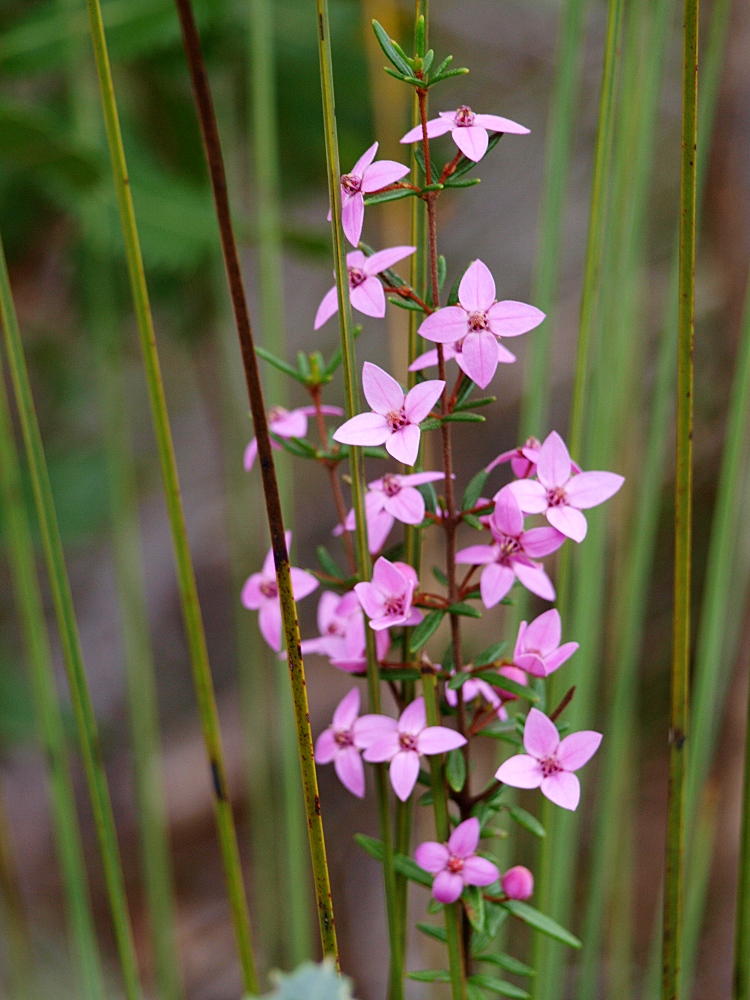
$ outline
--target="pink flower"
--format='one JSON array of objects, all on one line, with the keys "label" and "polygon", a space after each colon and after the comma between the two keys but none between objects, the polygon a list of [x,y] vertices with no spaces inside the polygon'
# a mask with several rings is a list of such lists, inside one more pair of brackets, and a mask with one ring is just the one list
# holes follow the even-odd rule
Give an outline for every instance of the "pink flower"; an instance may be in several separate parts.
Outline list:
[{"label": "pink flower", "polygon": [[375,562],[371,582],[359,582],[354,588],[361,605],[370,620],[370,627],[377,631],[399,625],[415,625],[422,621],[422,613],[412,607],[413,596],[418,584],[417,575],[413,568],[402,562],[393,563],[382,557]]},{"label": "pink flower", "polygon": [[334,440],[346,444],[362,446],[375,446],[384,445],[389,454],[398,461],[411,466],[415,463],[419,451],[420,431],[419,425],[428,415],[442,393],[445,383],[441,380],[426,381],[414,386],[406,395],[397,381],[379,367],[366,361],[363,366],[362,384],[365,397],[373,412],[360,414],[345,422],[333,435]]},{"label": "pink flower", "polygon": [[424,698],[420,697],[409,704],[397,721],[385,716],[371,717],[373,721],[368,730],[369,745],[363,755],[367,762],[381,762],[390,761],[390,778],[393,789],[402,802],[409,798],[418,777],[420,756],[445,753],[466,744],[466,739],[454,730],[441,726],[427,727]]},{"label": "pink flower", "polygon": [[[251,575],[243,586],[241,597],[243,605],[250,610],[259,610],[259,628],[265,640],[271,648],[278,652],[282,646],[282,617],[273,554],[270,549],[264,561],[262,571]],[[294,597],[297,602],[317,589],[318,582],[312,575],[300,569],[291,567],[291,577]],[[286,531],[287,551],[291,544],[292,531]]]},{"label": "pink flower", "polygon": [[[373,162],[379,145],[376,141],[357,162],[349,174],[342,175],[340,179],[342,199],[342,222],[345,235],[351,244],[357,248],[361,237],[364,215],[364,195],[381,190],[400,180],[409,173],[409,167],[393,161],[387,160]],[[328,220],[332,219],[329,211]]]},{"label": "pink flower", "polygon": [[513,787],[529,789],[540,787],[543,794],[552,802],[566,809],[575,810],[580,799],[580,784],[574,773],[590,759],[599,747],[603,735],[593,731],[583,731],[571,734],[561,741],[556,726],[545,714],[531,707],[526,722],[524,732],[524,746],[527,753],[513,756],[502,764],[494,776],[500,781]]},{"label": "pink flower", "polygon": [[578,642],[570,642],[560,645],[561,633],[561,621],[558,609],[551,609],[541,614],[528,625],[524,620],[520,624],[513,659],[515,665],[536,677],[546,677],[559,668],[578,648]]},{"label": "pink flower", "polygon": [[532,477],[536,472],[536,465],[541,445],[537,438],[531,437],[523,445],[500,454],[484,469],[488,474],[499,465],[509,461],[514,475],[518,479]]},{"label": "pink flower", "polygon": [[[280,406],[275,406],[270,410],[268,415],[270,431],[283,438],[303,438],[307,436],[308,416],[314,416],[316,412],[315,406],[304,406],[290,411]],[[257,453],[257,443],[254,437],[248,445],[244,454],[244,469],[249,472],[253,467]],[[343,410],[338,406],[321,405],[321,412],[326,415],[339,416],[343,415]],[[275,450],[281,450],[281,446],[272,439],[271,444]]]},{"label": "pink flower", "polygon": [[508,717],[507,712],[504,708],[499,693],[488,683],[480,678],[472,678],[463,683],[460,689],[456,690],[446,687],[445,694],[448,704],[452,707],[456,707],[458,703],[458,693],[461,692],[464,703],[469,703],[479,696],[483,697],[487,704],[496,709],[498,719],[505,721]]},{"label": "pink flower", "polygon": [[581,511],[601,504],[616,493],[624,481],[624,477],[614,473],[593,471],[576,473],[565,443],[556,431],[552,431],[546,439],[540,450],[537,463],[537,480],[518,480],[510,485],[522,510],[527,513],[544,513],[551,524],[565,535],[580,543],[586,537],[587,523]]},{"label": "pink flower", "polygon": [[479,820],[473,817],[457,825],[446,844],[435,842],[424,842],[415,850],[415,861],[424,870],[435,876],[432,889],[433,897],[441,903],[449,904],[455,902],[461,895],[465,885],[488,886],[500,878],[499,870],[492,862],[476,855],[480,832]]},{"label": "pink flower", "polygon": [[[377,275],[393,266],[397,262],[414,253],[415,247],[401,246],[377,252],[368,257],[358,249],[347,254],[347,261],[351,306],[366,315],[378,318],[385,316],[386,308],[385,293]],[[317,311],[314,323],[314,330],[318,329],[332,316],[338,311],[338,299],[337,288],[335,284],[324,297]]]},{"label": "pink flower", "polygon": [[534,877],[528,868],[519,865],[513,867],[504,873],[501,879],[501,884],[503,891],[508,898],[522,901],[530,898],[533,893],[534,887]]},{"label": "pink flower", "polygon": [[[350,591],[342,597],[330,591],[324,591],[320,598],[317,615],[320,637],[303,641],[301,645],[303,655],[314,653],[327,656],[334,667],[349,673],[359,673],[366,669],[364,616],[355,591]],[[375,635],[378,659],[383,660],[391,643],[387,630],[381,630]]]},{"label": "pink flower", "polygon": [[[486,153],[489,140],[487,131],[517,134],[528,134],[530,130],[508,119],[496,115],[476,114],[468,106],[464,105],[454,111],[446,112],[439,112],[439,118],[427,122],[427,138],[435,138],[449,132],[460,151],[469,159],[478,163]],[[423,138],[421,125],[412,129],[401,139],[401,143],[421,142]]]},{"label": "pink flower", "polygon": [[419,327],[419,335],[434,342],[457,345],[455,357],[460,368],[483,389],[488,385],[495,373],[498,363],[513,363],[516,359],[499,341],[501,337],[516,337],[533,329],[545,319],[544,313],[532,306],[511,300],[497,301],[495,283],[490,271],[482,261],[476,259],[466,271],[459,285],[459,305],[443,307],[428,316]]},{"label": "pink flower", "polygon": [[315,744],[315,761],[319,764],[327,764],[333,762],[336,773],[344,787],[358,797],[363,799],[365,792],[365,780],[363,763],[360,755],[361,751],[368,743],[366,736],[368,722],[373,716],[358,717],[360,702],[360,691],[355,687],[342,699],[333,714],[332,725],[320,734]]},{"label": "pink flower", "polygon": [[507,595],[517,578],[522,585],[538,596],[550,601],[555,599],[554,588],[542,565],[534,560],[557,550],[564,543],[564,535],[554,529],[541,527],[525,531],[523,527],[523,515],[510,486],[506,486],[496,494],[494,511],[489,522],[494,541],[493,545],[474,545],[459,551],[456,556],[457,563],[472,565],[485,565],[480,580],[481,597],[486,608],[492,608]]}]

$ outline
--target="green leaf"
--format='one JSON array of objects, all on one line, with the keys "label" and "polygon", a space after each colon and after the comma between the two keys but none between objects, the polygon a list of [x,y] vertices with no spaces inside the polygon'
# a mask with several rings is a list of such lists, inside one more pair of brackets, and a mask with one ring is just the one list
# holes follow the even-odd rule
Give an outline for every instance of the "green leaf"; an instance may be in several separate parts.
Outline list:
[{"label": "green leaf", "polygon": [[485,994],[474,984],[467,982],[466,989],[466,1000],[485,1000]]},{"label": "green leaf", "polygon": [[400,46],[397,47],[377,20],[373,20],[372,25],[377,39],[385,55],[397,70],[401,73],[403,77],[413,77],[413,72],[402,51],[399,52]]},{"label": "green leaf", "polygon": [[579,949],[583,946],[578,939],[554,920],[526,903],[516,900],[508,900],[500,904],[515,917],[541,933],[575,949]]},{"label": "green leaf", "polygon": [[534,704],[538,701],[538,696],[528,687],[510,679],[493,671],[482,671],[473,675],[479,678],[494,686],[511,693]]},{"label": "green leaf", "polygon": [[[395,871],[409,879],[427,887],[431,887],[433,880],[431,875],[422,869],[410,857],[394,852],[393,858]],[[355,834],[355,841],[371,856],[382,863],[384,856],[384,846],[381,840],[362,834]]]},{"label": "green leaf", "polygon": [[450,974],[448,970],[436,969],[427,969],[407,973],[407,978],[421,982],[441,982],[450,983]]},{"label": "green leaf", "polygon": [[460,409],[465,406],[472,392],[477,388],[476,384],[470,379],[464,376],[461,383],[456,399],[456,403],[454,409]]},{"label": "green leaf", "polygon": [[256,345],[255,350],[257,355],[271,365],[304,385],[304,380],[299,371],[289,364],[261,346]]},{"label": "green leaf", "polygon": [[437,494],[433,483],[429,483],[421,484],[417,488],[424,498],[425,502],[426,511],[435,515],[438,504]]},{"label": "green leaf", "polygon": [[508,641],[500,641],[486,648],[474,661],[474,666],[478,668],[490,665],[499,659],[508,647]]},{"label": "green leaf", "polygon": [[455,614],[478,619],[482,617],[482,612],[478,609],[471,606],[463,602],[458,602],[448,607],[447,612],[451,614]]},{"label": "green leaf", "polygon": [[391,458],[384,448],[376,447],[368,447],[370,446],[362,448],[362,454],[366,457],[381,459],[386,460]]},{"label": "green leaf", "polygon": [[476,974],[469,977],[469,982],[493,993],[518,1000],[529,1000],[530,994],[526,991],[519,987],[490,975],[480,974]]},{"label": "green leaf", "polygon": [[421,675],[420,670],[405,668],[399,668],[391,669],[381,670],[381,678],[394,681],[416,681],[420,679]]},{"label": "green leaf", "polygon": [[447,79],[461,75],[469,74],[469,69],[464,67],[446,71],[441,74],[433,76],[429,82],[428,87],[432,86]]},{"label": "green leaf", "polygon": [[474,956],[476,962],[483,962],[496,965],[510,974],[527,977],[532,977],[536,975],[536,970],[517,959],[504,953],[483,953]]},{"label": "green leaf", "polygon": [[308,442],[295,438],[281,438],[271,434],[272,438],[278,442],[282,448],[296,457],[305,458],[307,459],[316,457],[316,449]]},{"label": "green leaf", "polygon": [[466,671],[461,671],[450,679],[447,686],[452,690],[458,690],[465,683],[470,680],[472,675]]},{"label": "green leaf", "polygon": [[426,35],[425,17],[422,13],[417,20],[415,27],[415,52],[418,58],[423,58],[425,53]]},{"label": "green leaf", "polygon": [[98,152],[75,142],[64,125],[47,113],[3,100],[0,104],[0,144],[4,165],[48,175],[77,190],[90,188],[103,176],[103,162]]},{"label": "green leaf", "polygon": [[463,178],[453,179],[451,176],[444,181],[444,187],[457,189],[466,188],[477,185],[481,183],[481,178],[471,178],[461,179]]},{"label": "green leaf", "polygon": [[441,424],[441,419],[431,418],[427,417],[420,425],[420,430],[424,432],[429,431],[436,430],[440,428]]},{"label": "green leaf", "polygon": [[434,50],[431,49],[427,51],[424,57],[422,70],[424,75],[428,74],[434,60]]},{"label": "green leaf", "polygon": [[414,158],[418,164],[423,175],[427,174],[426,173],[424,158],[423,152],[421,148],[417,147],[413,152]]},{"label": "green leaf", "polygon": [[447,934],[445,928],[440,926],[434,925],[424,922],[418,922],[416,925],[417,929],[427,936],[429,936],[443,943],[447,943]]},{"label": "green leaf", "polygon": [[463,403],[457,403],[454,408],[454,412],[460,411],[471,408],[484,407],[482,406],[490,405],[496,401],[496,396],[488,396],[486,397],[482,397]]},{"label": "green leaf", "polygon": [[544,827],[537,818],[519,806],[512,806],[509,810],[509,814],[516,822],[538,838],[543,838],[547,835]]},{"label": "green leaf", "polygon": [[441,74],[446,70],[452,61],[454,57],[452,55],[448,55],[438,66],[435,71],[435,76],[439,76]]},{"label": "green leaf", "polygon": [[298,365],[298,370],[304,382],[308,381],[311,375],[311,371],[308,356],[302,351],[298,351],[297,357]]},{"label": "green leaf", "polygon": [[462,500],[462,510],[471,510],[476,504],[482,493],[488,477],[488,473],[482,468],[469,482],[464,492]]},{"label": "green leaf", "polygon": [[337,579],[343,579],[346,575],[337,564],[324,545],[318,545],[316,551],[318,561],[321,567],[326,574]]},{"label": "green leaf", "polygon": [[438,566],[432,566],[432,572],[437,581],[443,586],[448,587],[448,581],[447,577],[443,571]]},{"label": "green leaf", "polygon": [[438,267],[438,281],[439,289],[442,293],[447,274],[447,264],[446,259],[443,255],[439,255],[437,263]]},{"label": "green leaf", "polygon": [[482,891],[479,887],[470,885],[465,887],[461,898],[468,918],[474,930],[481,934],[485,926],[485,912],[484,899]]},{"label": "green leaf", "polygon": [[407,198],[417,196],[417,192],[409,188],[397,188],[390,190],[365,196],[364,201],[365,206],[370,206]]},{"label": "green leaf", "polygon": [[414,630],[411,635],[410,648],[410,653],[416,653],[423,647],[438,628],[441,622],[445,612],[441,610],[433,610],[427,614],[423,620]]},{"label": "green leaf", "polygon": [[264,1000],[352,1000],[352,981],[348,977],[339,975],[331,958],[320,964],[306,962],[299,966],[291,975],[272,970],[269,977],[274,986],[273,992],[265,995]]},{"label": "green leaf", "polygon": [[484,526],[476,515],[467,513],[463,515],[463,519],[464,523],[478,531],[484,530]]},{"label": "green leaf", "polygon": [[424,311],[419,304],[410,299],[406,299],[400,296],[394,295],[388,295],[388,301],[393,305],[406,310],[423,313]]},{"label": "green leaf", "polygon": [[482,423],[486,421],[486,418],[482,415],[463,411],[455,412],[449,414],[442,418],[444,422],[457,422],[478,423]]},{"label": "green leaf", "polygon": [[449,752],[446,759],[445,772],[446,778],[450,787],[457,793],[461,791],[464,786],[466,778],[466,763],[464,755],[460,748]]}]

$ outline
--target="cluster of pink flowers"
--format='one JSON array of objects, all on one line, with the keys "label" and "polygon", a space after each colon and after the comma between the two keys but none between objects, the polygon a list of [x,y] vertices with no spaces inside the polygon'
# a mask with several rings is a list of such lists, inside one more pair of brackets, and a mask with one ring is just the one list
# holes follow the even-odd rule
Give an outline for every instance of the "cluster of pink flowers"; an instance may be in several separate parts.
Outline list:
[{"label": "cluster of pink flowers", "polygon": [[[360,690],[353,686],[336,707],[330,726],[318,736],[314,754],[318,765],[332,764],[343,787],[361,799],[366,793],[365,763],[387,767],[392,788],[400,802],[408,801],[420,779],[422,758],[453,754],[466,775],[445,792],[453,799],[448,840],[421,842],[414,854],[415,863],[432,876],[432,896],[443,905],[457,903],[467,887],[480,887],[490,905],[530,898],[535,882],[529,869],[515,865],[502,875],[496,863],[481,853],[480,844],[497,809],[476,807],[499,799],[503,785],[536,790],[563,809],[575,810],[581,797],[577,772],[596,752],[602,735],[584,730],[561,738],[555,719],[532,707],[523,715],[524,700],[534,702],[538,685],[572,658],[579,644],[563,640],[562,618],[554,606],[520,624],[510,656],[496,651],[474,664],[453,661],[461,645],[456,616],[476,613],[475,601],[489,611],[508,598],[517,583],[543,602],[555,602],[555,589],[544,561],[567,541],[582,542],[588,530],[584,511],[605,502],[619,490],[623,477],[609,472],[580,470],[557,431],[500,454],[480,473],[482,486],[491,472],[508,464],[514,477],[487,499],[478,496],[470,510],[457,511],[434,493],[451,469],[424,471],[418,466],[422,432],[442,425],[457,404],[470,409],[471,390],[489,386],[499,365],[516,362],[504,341],[533,331],[546,317],[536,306],[497,297],[495,279],[481,259],[472,261],[461,276],[453,304],[432,306],[390,270],[416,250],[405,245],[373,252],[360,246],[367,196],[399,187],[423,194],[406,178],[410,168],[392,161],[376,161],[376,142],[341,179],[344,233],[354,248],[346,258],[351,306],[370,317],[384,317],[389,295],[412,299],[409,305],[423,312],[418,334],[437,346],[411,362],[412,373],[455,359],[458,369],[452,390],[443,379],[418,379],[409,390],[376,364],[364,362],[360,384],[368,407],[323,434],[323,418],[343,416],[341,409],[320,404],[320,386],[314,386],[313,406],[271,411],[270,425],[278,443],[317,456],[331,471],[348,446],[380,450],[407,469],[390,469],[368,483],[363,510],[369,551],[375,560],[370,579],[335,577],[328,562],[317,613],[319,636],[303,640],[302,653],[325,656],[333,667],[356,676],[367,671],[367,628],[374,632],[381,679],[390,669],[398,714],[360,714]],[[462,584],[434,571],[452,597],[432,592],[416,568],[385,547],[397,522],[415,530],[454,531],[462,522],[490,535],[455,552],[454,563],[467,568]],[[429,140],[449,134],[460,152],[443,170],[443,179],[482,160],[489,146],[489,132],[524,134],[529,130],[500,116],[478,114],[463,106],[424,123]],[[455,791],[472,779],[468,755],[471,738],[492,725],[521,747],[514,726],[523,734],[523,750],[507,759],[495,773],[496,782],[475,798]],[[258,611],[261,632],[272,649],[281,652],[281,617],[271,554],[260,572],[249,577],[241,597],[246,607]],[[453,639],[444,668],[416,650],[430,638],[444,616],[452,616]],[[439,697],[429,726],[425,695],[414,691],[419,666],[437,676]],[[313,325],[319,329],[339,309],[339,291],[335,285],[321,301]],[[315,575],[294,567],[292,577],[296,600],[309,594],[319,585]],[[323,443],[319,452],[305,442],[308,418],[315,414]],[[357,526],[353,508],[333,530],[334,537],[356,530]],[[402,137],[405,144],[423,141],[422,125]],[[249,443],[245,466],[252,469],[256,443]],[[346,509],[339,492],[336,504],[342,518]]]}]

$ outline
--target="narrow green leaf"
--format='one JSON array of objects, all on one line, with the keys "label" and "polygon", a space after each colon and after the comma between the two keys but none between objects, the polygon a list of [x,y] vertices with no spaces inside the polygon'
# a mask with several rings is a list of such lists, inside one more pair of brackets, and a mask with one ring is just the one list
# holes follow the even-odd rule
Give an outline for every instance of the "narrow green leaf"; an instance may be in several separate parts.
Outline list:
[{"label": "narrow green leaf", "polygon": [[447,274],[447,264],[446,259],[442,254],[438,258],[438,283],[440,291],[442,292]]},{"label": "narrow green leaf", "polygon": [[420,430],[424,432],[435,430],[439,429],[441,425],[441,420],[436,418],[426,418],[420,425]]},{"label": "narrow green leaf", "polygon": [[465,75],[469,73],[469,69],[464,67],[446,71],[439,75],[434,76],[426,86],[431,87],[434,85],[447,79],[461,75]]},{"label": "narrow green leaf", "polygon": [[438,628],[445,613],[440,610],[433,610],[427,614],[423,620],[414,630],[411,635],[410,648],[410,653],[416,653],[423,647]]},{"label": "narrow green leaf", "polygon": [[527,977],[534,977],[536,973],[534,969],[517,959],[504,953],[482,953],[474,956],[476,962],[483,962],[496,965],[510,974]]},{"label": "narrow green leaf", "polygon": [[425,922],[418,922],[416,925],[417,929],[427,936],[431,937],[443,943],[447,943],[447,934],[444,927],[429,924]]},{"label": "narrow green leaf", "polygon": [[410,299],[406,299],[400,296],[394,295],[389,295],[387,298],[390,303],[395,306],[410,311],[422,313],[425,312],[419,304]]},{"label": "narrow green leaf", "polygon": [[471,409],[490,405],[496,401],[497,397],[493,396],[487,396],[472,400],[462,404],[458,402],[453,411],[455,412],[471,408]]},{"label": "narrow green leaf", "polygon": [[486,421],[486,418],[482,415],[464,411],[458,412],[454,412],[442,418],[445,422],[453,422],[482,423]]},{"label": "narrow green leaf", "polygon": [[486,681],[494,686],[511,693],[534,704],[539,700],[538,695],[527,686],[523,685],[495,672],[489,671],[483,671],[474,675],[479,678]]},{"label": "narrow green leaf", "polygon": [[463,602],[458,602],[447,607],[448,613],[474,618],[478,619],[482,617],[482,612],[478,609],[470,605]]},{"label": "narrow green leaf", "polygon": [[519,806],[512,806],[509,810],[510,816],[520,825],[537,837],[542,838],[546,836],[546,831],[544,827],[537,818]]},{"label": "narrow green leaf", "polygon": [[482,493],[488,477],[488,474],[483,468],[470,480],[464,492],[462,500],[462,510],[471,510],[476,504]]},{"label": "narrow green leaf", "polygon": [[446,759],[445,768],[445,773],[449,786],[457,793],[463,789],[466,779],[466,765],[465,756],[460,748],[449,752]]},{"label": "narrow green leaf", "polygon": [[519,987],[490,975],[480,974],[474,974],[469,979],[470,983],[496,994],[518,1000],[529,1000],[530,994],[526,991]]},{"label": "narrow green leaf", "polygon": [[305,382],[299,371],[285,361],[277,357],[269,351],[256,344],[255,349],[257,355],[277,369],[293,378],[302,384]]},{"label": "narrow green leaf", "polygon": [[450,983],[450,974],[448,970],[434,969],[427,969],[407,973],[407,978],[421,982],[441,982]]},{"label": "narrow green leaf", "polygon": [[484,931],[485,923],[485,910],[484,899],[482,891],[479,887],[470,885],[465,887],[462,897],[464,908],[470,923],[476,932],[480,934]]},{"label": "narrow green leaf", "polygon": [[442,585],[448,588],[448,581],[447,577],[443,571],[437,566],[432,566],[432,572],[437,581]]},{"label": "narrow green leaf", "polygon": [[467,513],[463,515],[463,521],[469,526],[473,528],[478,531],[484,530],[484,526],[476,515]]},{"label": "narrow green leaf", "polygon": [[508,900],[500,904],[514,916],[541,933],[570,947],[576,949],[581,949],[581,942],[573,935],[554,920],[524,902],[516,900]]},{"label": "narrow green leaf", "polygon": [[373,20],[372,24],[375,35],[384,53],[398,71],[405,77],[411,77],[413,72],[404,55],[399,52],[396,46],[387,33],[377,20]]},{"label": "narrow green leaf", "polygon": [[365,206],[371,206],[415,196],[418,193],[410,188],[398,188],[393,190],[367,195],[364,199]]},{"label": "narrow green leaf", "polygon": [[444,183],[444,187],[457,189],[468,188],[472,186],[475,186],[481,183],[481,178],[469,178],[465,179],[457,178],[459,179],[448,178]]},{"label": "narrow green leaf", "polygon": [[502,641],[493,644],[485,649],[474,661],[474,666],[477,668],[490,665],[499,659],[508,647],[508,641]]},{"label": "narrow green leaf", "polygon": [[344,579],[347,575],[338,565],[324,545],[318,545],[316,551],[318,561],[321,567],[326,574],[337,579]]}]

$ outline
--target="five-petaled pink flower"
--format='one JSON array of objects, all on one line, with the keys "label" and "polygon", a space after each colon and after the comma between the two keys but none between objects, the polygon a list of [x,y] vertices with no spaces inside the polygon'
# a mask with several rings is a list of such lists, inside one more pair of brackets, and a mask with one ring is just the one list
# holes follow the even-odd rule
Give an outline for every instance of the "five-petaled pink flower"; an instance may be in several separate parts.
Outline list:
[{"label": "five-petaled pink flower", "polygon": [[509,461],[514,475],[519,479],[531,477],[536,474],[536,465],[541,444],[535,437],[529,437],[523,445],[500,454],[486,467],[485,472],[490,473],[499,465]]},{"label": "five-petaled pink flower", "polygon": [[580,543],[586,537],[587,521],[581,511],[603,503],[616,493],[624,482],[624,477],[614,473],[602,471],[576,472],[565,443],[557,432],[552,431],[541,446],[537,462],[537,480],[523,479],[509,484],[522,510],[528,514],[544,513],[550,523],[565,535]]},{"label": "five-petaled pink flower", "polygon": [[555,724],[539,710],[530,708],[524,730],[524,746],[527,753],[513,756],[502,764],[494,776],[500,781],[513,787],[528,789],[540,787],[543,794],[552,802],[566,809],[575,810],[580,798],[580,783],[574,772],[581,768],[594,755],[600,744],[603,735],[594,731],[581,731],[568,735],[561,741]]},{"label": "five-petaled pink flower", "polygon": [[456,556],[457,563],[484,566],[480,580],[480,591],[485,608],[492,608],[508,594],[516,578],[531,592],[549,602],[555,599],[554,588],[542,565],[534,560],[556,551],[564,542],[565,536],[553,528],[543,527],[524,530],[524,518],[510,484],[498,492],[494,498],[495,508],[489,520],[489,524],[494,540],[493,545],[474,545],[459,551]]},{"label": "five-petaled pink flower", "polygon": [[501,879],[501,884],[503,891],[508,898],[522,901],[530,898],[533,893],[534,887],[534,878],[532,873],[524,866],[520,866],[513,867],[504,873]]},{"label": "five-petaled pink flower", "polygon": [[[463,105],[454,111],[439,112],[439,117],[427,122],[427,138],[435,138],[450,131],[456,145],[465,156],[475,162],[479,162],[486,153],[489,140],[488,131],[494,132],[518,134],[528,134],[530,130],[515,122],[500,116],[474,113],[469,106]],[[401,139],[401,143],[421,142],[423,138],[421,125],[412,129]]]},{"label": "five-petaled pink flower", "polygon": [[534,676],[541,677],[549,676],[573,655],[580,645],[576,642],[567,642],[560,646],[561,634],[561,619],[557,609],[550,609],[540,615],[529,624],[523,620],[520,624],[514,652],[513,663],[518,667]]},{"label": "five-petaled pink flower", "polygon": [[532,330],[542,322],[545,316],[537,307],[510,300],[497,301],[495,283],[490,271],[481,260],[475,260],[467,269],[459,285],[459,304],[438,309],[424,320],[419,328],[419,334],[426,339],[443,344],[461,344],[460,352],[456,347],[455,359],[460,368],[481,388],[485,388],[494,376],[498,363],[512,363],[517,359],[498,341],[502,337],[515,337]]},{"label": "five-petaled pink flower", "polygon": [[418,456],[420,437],[419,423],[427,417],[443,391],[445,384],[443,380],[429,380],[416,385],[406,395],[397,381],[379,367],[369,362],[363,364],[362,385],[365,397],[373,412],[360,414],[347,421],[336,430],[333,436],[334,440],[344,444],[363,446],[375,446],[384,445],[389,454],[398,461],[413,466]]},{"label": "five-petaled pink flower", "polygon": [[494,863],[475,854],[480,838],[480,826],[478,818],[472,817],[456,826],[447,843],[425,842],[419,845],[415,852],[415,861],[424,870],[435,876],[432,889],[433,898],[444,904],[453,903],[460,897],[466,885],[487,886],[500,879],[500,872]]},{"label": "five-petaled pink flower", "polygon": [[401,801],[407,801],[418,778],[420,756],[446,753],[465,744],[467,739],[456,731],[442,726],[427,726],[424,698],[420,696],[408,705],[397,720],[384,716],[379,716],[379,723],[371,722],[368,732],[368,739],[372,741],[362,755],[367,762],[390,762],[390,778],[393,789]]},{"label": "five-petaled pink flower", "polygon": [[456,707],[458,703],[458,694],[461,693],[464,703],[469,703],[479,696],[483,698],[487,704],[496,710],[498,719],[504,722],[508,717],[507,712],[503,706],[500,694],[487,682],[480,678],[472,677],[461,685],[460,689],[456,690],[446,686],[445,694],[448,704],[452,707]]},{"label": "five-petaled pink flower", "polygon": [[354,248],[358,246],[362,233],[364,214],[364,195],[379,191],[397,182],[409,173],[409,167],[395,161],[385,160],[373,162],[379,145],[376,141],[357,162],[350,173],[342,175],[340,179],[342,199],[342,222],[345,235]]},{"label": "five-petaled pink flower", "polygon": [[[341,597],[330,591],[324,591],[319,601],[317,617],[320,634],[317,638],[302,641],[301,646],[303,656],[313,652],[328,657],[332,665],[345,672],[356,673],[364,671],[366,667],[365,649],[366,645],[364,616],[356,593],[352,590]],[[387,629],[376,633],[377,660],[383,660],[391,643]]]},{"label": "five-petaled pink flower", "polygon": [[400,562],[393,563],[381,556],[375,563],[371,582],[359,582],[354,588],[361,605],[370,620],[370,627],[376,631],[399,625],[413,626],[422,622],[422,613],[417,609],[412,607],[413,596],[418,586],[418,578],[415,570],[407,564]]},{"label": "five-petaled pink flower", "polygon": [[[251,575],[243,586],[241,597],[243,605],[250,610],[259,610],[259,628],[265,640],[271,648],[278,652],[282,646],[282,617],[273,554],[270,549],[264,561],[262,571]],[[294,597],[297,602],[312,592],[318,587],[318,581],[309,573],[293,566],[290,570]],[[292,535],[291,531],[286,531],[286,546],[289,551]]]},{"label": "five-petaled pink flower", "polygon": [[379,717],[370,715],[359,718],[360,696],[358,688],[353,688],[341,701],[334,712],[331,726],[320,734],[315,744],[315,761],[319,764],[327,764],[333,762],[337,776],[343,785],[356,796],[363,799],[365,792],[365,782],[364,769],[360,753],[369,743],[368,734],[370,721]]},{"label": "five-petaled pink flower", "polygon": [[[316,408],[312,406],[304,406],[290,411],[280,406],[274,406],[268,413],[269,430],[280,437],[287,438],[303,438],[307,435],[308,417],[316,414]],[[247,472],[252,470],[257,454],[257,442],[254,437],[248,445],[244,454],[244,467]],[[340,407],[327,405],[323,405],[319,408],[324,415],[341,416],[344,412]],[[271,438],[271,446],[276,450],[281,450],[281,446]]]},{"label": "five-petaled pink flower", "polygon": [[[415,247],[399,246],[377,252],[367,257],[361,250],[355,250],[347,254],[347,264],[351,305],[360,312],[371,317],[382,318],[386,311],[386,301],[384,289],[377,275],[390,268],[396,263],[414,253]],[[318,329],[332,316],[338,311],[338,299],[337,288],[335,284],[324,297],[317,311],[314,323],[314,330]]]}]

